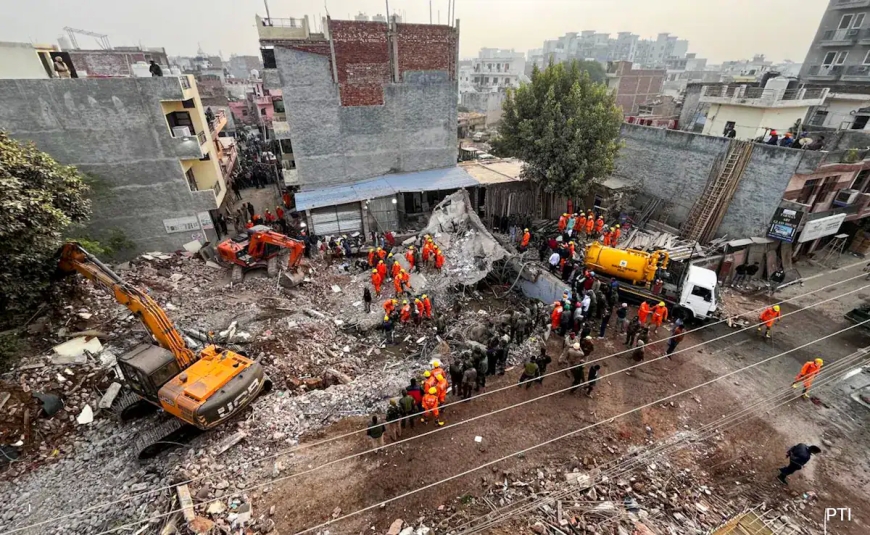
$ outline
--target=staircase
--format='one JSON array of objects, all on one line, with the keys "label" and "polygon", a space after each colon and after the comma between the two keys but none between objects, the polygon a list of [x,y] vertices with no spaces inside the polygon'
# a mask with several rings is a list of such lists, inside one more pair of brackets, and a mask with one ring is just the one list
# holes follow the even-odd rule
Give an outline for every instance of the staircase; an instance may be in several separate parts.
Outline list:
[{"label": "staircase", "polygon": [[715,164],[702,194],[692,207],[688,218],[681,228],[681,237],[701,243],[705,243],[712,238],[719,226],[736,191],[752,152],[753,146],[751,142],[731,140],[724,162],[717,171]]}]

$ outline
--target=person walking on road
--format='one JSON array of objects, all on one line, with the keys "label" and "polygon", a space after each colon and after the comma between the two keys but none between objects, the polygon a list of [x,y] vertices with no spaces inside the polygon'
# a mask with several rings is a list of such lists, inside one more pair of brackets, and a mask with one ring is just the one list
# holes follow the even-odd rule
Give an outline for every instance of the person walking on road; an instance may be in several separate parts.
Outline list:
[{"label": "person walking on road", "polygon": [[788,449],[786,456],[789,460],[789,464],[785,467],[779,469],[780,473],[776,478],[784,484],[788,485],[787,477],[800,470],[811,460],[812,455],[817,455],[821,453],[821,449],[817,446],[813,445],[808,446],[802,442]]},{"label": "person walking on road", "polygon": [[548,365],[552,362],[552,358],[547,354],[547,350],[546,345],[541,345],[540,350],[540,354],[536,357],[535,361],[538,366],[540,374],[537,380],[538,384],[542,385],[543,377],[546,373]]},{"label": "person walking on road", "polygon": [[572,394],[585,380],[585,370],[583,365],[585,362],[585,358],[581,348],[580,343],[575,343],[570,347],[565,349],[559,359],[560,364],[566,362],[571,369],[571,373],[573,377],[572,387],[570,391]]},{"label": "person walking on road", "polygon": [[373,414],[367,434],[371,439],[373,449],[372,452],[376,453],[379,449],[384,447],[384,436],[386,429],[384,425],[378,423],[378,417]]},{"label": "person walking on road", "polygon": [[402,433],[402,423],[400,419],[402,415],[401,411],[397,403],[396,399],[390,399],[386,414],[387,426],[388,434],[392,443],[398,441]]},{"label": "person walking on road", "polygon": [[616,334],[619,335],[625,332],[627,328],[628,324],[628,320],[627,316],[628,312],[628,307],[627,303],[622,303],[619,309],[617,309],[616,314],[617,319],[616,326]]},{"label": "person walking on road", "polygon": [[764,336],[769,339],[773,326],[781,316],[779,304],[765,309],[760,316],[759,319],[764,324],[758,327],[758,332],[761,333],[764,327]]},{"label": "person walking on road", "polygon": [[638,334],[641,328],[641,324],[639,316],[635,316],[628,325],[626,329],[626,336],[625,345],[631,347],[635,346],[635,341]]},{"label": "person walking on road", "polygon": [[586,392],[586,396],[591,398],[593,389],[597,383],[600,370],[601,366],[597,364],[593,364],[590,369],[588,376],[588,383]]},{"label": "person walking on road", "polygon": [[668,319],[668,311],[666,306],[663,301],[657,304],[652,310],[652,334],[656,334],[659,327],[661,327],[662,323]]},{"label": "person walking on road", "polygon": [[675,350],[677,346],[683,339],[685,335],[685,329],[682,320],[677,319],[671,336],[668,341],[668,345],[666,354],[669,360],[671,359],[671,355]]},{"label": "person walking on road", "polygon": [[809,391],[815,378],[820,372],[823,365],[823,359],[817,358],[812,361],[806,362],[794,380],[792,387],[797,388],[799,383],[802,381],[804,386],[803,393],[803,398],[809,398]]},{"label": "person walking on road", "polygon": [[[413,429],[415,424],[415,418],[418,413],[418,405],[414,398],[410,394],[407,389],[402,389],[402,397],[399,401],[399,405],[402,415],[401,426],[403,427],[407,426]],[[417,392],[419,392],[419,387],[417,387]]]},{"label": "person walking on road", "polygon": [[368,287],[364,287],[363,298],[364,305],[364,309],[367,314],[371,312],[372,296],[370,291]]},{"label": "person walking on road", "polygon": [[540,370],[535,358],[529,357],[526,361],[523,371],[519,379],[518,384],[522,384],[525,382],[526,389],[530,388],[534,381],[540,377]]}]

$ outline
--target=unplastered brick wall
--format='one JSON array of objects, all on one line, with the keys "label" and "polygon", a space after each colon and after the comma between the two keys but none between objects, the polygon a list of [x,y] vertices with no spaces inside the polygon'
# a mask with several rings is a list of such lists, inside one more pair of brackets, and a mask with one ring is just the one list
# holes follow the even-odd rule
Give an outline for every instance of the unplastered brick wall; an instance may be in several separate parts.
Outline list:
[{"label": "unplastered brick wall", "polygon": [[363,21],[343,21],[329,20],[329,29],[334,48],[341,102],[341,106],[367,106],[384,104],[384,85],[390,82],[390,56],[388,36],[388,25],[384,23]]},{"label": "unplastered brick wall", "polygon": [[165,53],[148,51],[95,50],[91,51],[79,50],[70,50],[69,54],[74,66],[81,76],[81,71],[85,71],[89,77],[127,77],[132,76],[132,64],[139,62],[148,62],[153,59],[159,64],[165,66],[169,64]]},{"label": "unplastered brick wall", "polygon": [[404,82],[404,73],[408,71],[443,71],[447,73],[450,81],[455,80],[457,45],[457,33],[451,26],[441,26],[417,24],[397,24],[397,32],[398,66],[401,79]]}]

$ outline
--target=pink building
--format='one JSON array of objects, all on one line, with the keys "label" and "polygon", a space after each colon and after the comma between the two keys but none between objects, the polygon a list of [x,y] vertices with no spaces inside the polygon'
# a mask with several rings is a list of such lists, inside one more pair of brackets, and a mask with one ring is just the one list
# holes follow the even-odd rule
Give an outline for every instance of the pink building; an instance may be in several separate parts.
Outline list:
[{"label": "pink building", "polygon": [[666,69],[652,69],[636,70],[632,68],[632,63],[627,61],[608,62],[606,75],[608,88],[616,95],[616,104],[622,107],[624,116],[638,115],[640,106],[655,99],[661,92],[666,74]]}]

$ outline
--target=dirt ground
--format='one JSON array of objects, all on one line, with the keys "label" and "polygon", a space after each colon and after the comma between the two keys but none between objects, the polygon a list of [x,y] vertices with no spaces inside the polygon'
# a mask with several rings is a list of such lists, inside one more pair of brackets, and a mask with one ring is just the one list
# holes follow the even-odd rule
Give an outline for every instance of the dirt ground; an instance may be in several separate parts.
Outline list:
[{"label": "dirt ground", "polygon": [[[568,387],[571,379],[560,373],[544,380],[543,386],[511,389],[446,409],[447,426],[437,433],[318,470],[312,474],[278,482],[256,502],[260,513],[275,507],[276,529],[282,533],[296,533],[369,506],[371,510],[325,527],[330,534],[383,533],[397,517],[412,523],[421,516],[440,524],[435,533],[450,531],[449,513],[439,513],[439,506],[458,511],[493,485],[500,485],[501,475],[561,465],[564,472],[583,464],[594,466],[621,457],[634,448],[661,441],[679,431],[697,428],[788,386],[803,362],[822,355],[828,367],[870,342],[863,330],[853,329],[662,404],[658,404],[539,449],[378,507],[379,503],[568,432],[601,421],[848,327],[841,314],[864,300],[870,292],[856,292],[819,310],[812,309],[784,318],[771,341],[765,343],[752,329],[715,342],[711,340],[735,331],[721,323],[688,335],[681,349],[710,340],[709,344],[625,373],[603,378],[591,398],[561,393],[463,425],[454,425],[464,419]],[[724,431],[716,448],[701,455],[682,454],[667,458],[673,463],[709,473],[718,483],[717,493],[727,497],[748,487],[757,503],[785,501],[810,492],[818,496],[803,513],[821,522],[825,507],[852,507],[852,521],[828,526],[829,533],[866,534],[870,518],[870,457],[866,451],[868,412],[862,408],[845,415],[837,408],[839,391],[824,385],[815,392],[821,404],[798,400],[744,420]],[[371,446],[363,433],[302,451],[287,459],[287,474],[309,469],[345,455],[364,451]],[[785,451],[797,442],[820,445],[824,451],[784,487],[775,479],[778,467],[785,464]],[[867,285],[863,278],[782,307],[784,312]],[[313,441],[363,428],[367,422],[359,417],[340,422],[307,441]],[[604,340],[597,340],[594,359],[625,349],[612,333]],[[604,376],[632,365],[627,354],[601,361]],[[490,533],[528,532],[528,521],[516,517]],[[515,369],[489,383],[491,389],[515,382],[521,370]],[[647,361],[662,354],[665,344],[655,344],[647,352]],[[551,338],[549,350],[555,358],[562,343]],[[432,430],[419,424],[402,438]],[[754,302],[761,307],[768,298],[757,298]],[[848,418],[850,425],[844,429],[839,420]],[[793,290],[792,294],[808,291],[809,287]],[[483,437],[480,446],[473,439]]]}]

